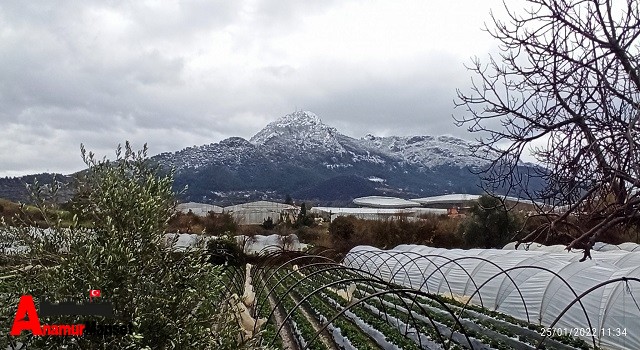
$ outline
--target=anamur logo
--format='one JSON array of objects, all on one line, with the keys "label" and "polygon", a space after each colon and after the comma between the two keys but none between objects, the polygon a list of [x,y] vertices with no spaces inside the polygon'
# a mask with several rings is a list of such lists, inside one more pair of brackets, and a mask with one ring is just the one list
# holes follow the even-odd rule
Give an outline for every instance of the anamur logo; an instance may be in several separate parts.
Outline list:
[{"label": "anamur logo", "polygon": [[47,325],[41,326],[32,296],[28,295],[24,295],[20,299],[18,307],[10,333],[11,336],[19,336],[23,330],[27,330],[32,332],[34,336],[53,335],[63,335],[82,336],[85,325],[81,324],[70,325],[66,324],[55,325]]},{"label": "anamur logo", "polygon": [[[70,324],[49,324],[41,325],[38,313],[36,309],[32,295],[23,295],[20,299],[12,327],[9,334],[12,336],[18,336],[24,331],[29,331],[35,336],[81,336],[98,335],[102,336],[115,335],[124,335],[133,333],[133,325],[131,322],[124,324],[100,324],[95,321],[90,321],[86,323]],[[46,316],[71,315],[95,315],[107,317],[113,317],[113,309],[111,303],[84,303],[79,305],[72,302],[65,302],[57,304],[53,304],[41,298],[40,303],[41,315]],[[90,299],[101,296],[100,290],[90,290]]]}]

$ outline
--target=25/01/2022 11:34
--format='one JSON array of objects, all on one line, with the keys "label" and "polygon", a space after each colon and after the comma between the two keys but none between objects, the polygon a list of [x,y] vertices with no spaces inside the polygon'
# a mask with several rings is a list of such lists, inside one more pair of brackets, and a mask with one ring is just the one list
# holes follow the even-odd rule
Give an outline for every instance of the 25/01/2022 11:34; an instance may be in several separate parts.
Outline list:
[{"label": "25/01/2022 11:34", "polygon": [[566,328],[558,327],[554,328],[546,327],[541,330],[541,335],[550,337],[555,336],[571,336],[575,337],[580,336],[586,337],[597,336],[627,336],[627,328],[592,328],[584,327]]}]

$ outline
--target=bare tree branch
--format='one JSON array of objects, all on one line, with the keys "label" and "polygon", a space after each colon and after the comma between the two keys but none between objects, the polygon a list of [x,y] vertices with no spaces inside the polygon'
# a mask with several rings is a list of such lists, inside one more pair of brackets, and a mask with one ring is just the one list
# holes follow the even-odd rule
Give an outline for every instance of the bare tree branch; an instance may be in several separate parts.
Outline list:
[{"label": "bare tree branch", "polygon": [[[473,149],[476,155],[491,162],[482,174],[486,187],[507,189],[527,198],[544,201],[552,207],[536,207],[541,215],[547,215],[550,222],[526,234],[521,241],[536,240],[546,241],[553,235],[572,236],[568,249],[585,248],[585,259],[595,239],[607,239],[609,229],[640,223],[640,79],[640,5],[639,0],[613,1],[607,0],[529,0],[530,8],[520,12],[509,9],[505,2],[507,21],[502,21],[491,14],[493,27],[484,29],[501,43],[499,57],[490,57],[486,65],[476,58],[468,68],[474,74],[469,91],[457,90],[456,107],[463,108],[465,113],[454,117],[458,126],[466,126],[469,131],[482,134]],[[543,170],[523,172],[522,159],[530,149]],[[527,186],[535,177],[547,184],[541,190],[531,191]],[[535,143],[546,142],[545,146],[531,147]]]}]

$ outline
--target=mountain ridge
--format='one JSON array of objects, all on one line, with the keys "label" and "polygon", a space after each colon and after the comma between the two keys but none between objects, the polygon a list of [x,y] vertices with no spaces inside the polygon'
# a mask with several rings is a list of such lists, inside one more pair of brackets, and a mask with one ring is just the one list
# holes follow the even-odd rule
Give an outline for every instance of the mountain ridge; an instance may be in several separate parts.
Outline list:
[{"label": "mountain ridge", "polygon": [[[359,139],[342,134],[335,128],[324,124],[316,114],[308,111],[296,111],[268,124],[248,140],[238,137],[230,137],[219,142],[195,147],[188,147],[180,151],[163,153],[153,157],[174,164],[179,171],[185,167],[199,167],[211,161],[218,161],[221,157],[211,153],[218,151],[225,146],[245,152],[252,152],[258,149],[266,150],[269,156],[276,157],[280,154],[290,156],[290,151],[297,151],[298,155],[310,152],[314,154],[329,154],[337,158],[351,156],[351,161],[356,162],[361,161],[382,162],[384,156],[411,164],[429,167],[441,165],[472,166],[478,167],[488,163],[471,155],[471,142],[449,135],[434,136],[426,135],[380,137],[369,134]],[[182,164],[171,161],[171,156],[186,156],[192,160],[194,153],[201,160],[194,163]],[[239,149],[238,144],[243,144],[244,149]]]},{"label": "mountain ridge", "polygon": [[[479,194],[479,177],[473,173],[488,163],[471,155],[471,142],[448,135],[432,136],[426,135],[381,137],[370,135],[357,139],[340,133],[336,128],[323,123],[319,116],[309,111],[296,111],[269,123],[249,139],[233,137],[212,144],[186,148],[180,151],[160,154],[151,158],[160,164],[176,170],[176,182],[180,185],[189,185],[186,195],[188,199],[214,203],[239,201],[243,199],[276,199],[291,195],[322,202],[350,202],[351,194],[401,194],[418,196],[462,191]],[[344,189],[342,197],[335,189],[340,187]]]},{"label": "mountain ridge", "polygon": [[[179,200],[212,203],[223,205],[258,200],[282,200],[288,195],[297,200],[304,200],[319,204],[350,205],[353,197],[368,195],[391,195],[409,198],[452,193],[481,194],[480,178],[476,173],[489,163],[472,155],[470,142],[450,135],[379,136],[367,135],[359,139],[340,133],[336,128],[323,123],[319,116],[310,111],[296,111],[272,121],[250,138],[230,137],[219,142],[185,148],[174,152],[165,152],[149,158],[164,169],[174,169],[174,189],[181,194]],[[14,182],[0,180],[0,197],[16,200],[24,199],[3,195],[5,193],[16,194]]]}]

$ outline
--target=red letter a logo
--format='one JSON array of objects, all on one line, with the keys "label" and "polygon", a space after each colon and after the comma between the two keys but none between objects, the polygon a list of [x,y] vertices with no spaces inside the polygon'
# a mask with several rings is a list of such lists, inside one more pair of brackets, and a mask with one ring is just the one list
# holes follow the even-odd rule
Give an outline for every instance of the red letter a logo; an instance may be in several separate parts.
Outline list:
[{"label": "red letter a logo", "polygon": [[42,330],[32,296],[28,295],[23,295],[20,299],[10,335],[15,336],[19,336],[23,330],[29,330],[36,336],[42,336]]}]

